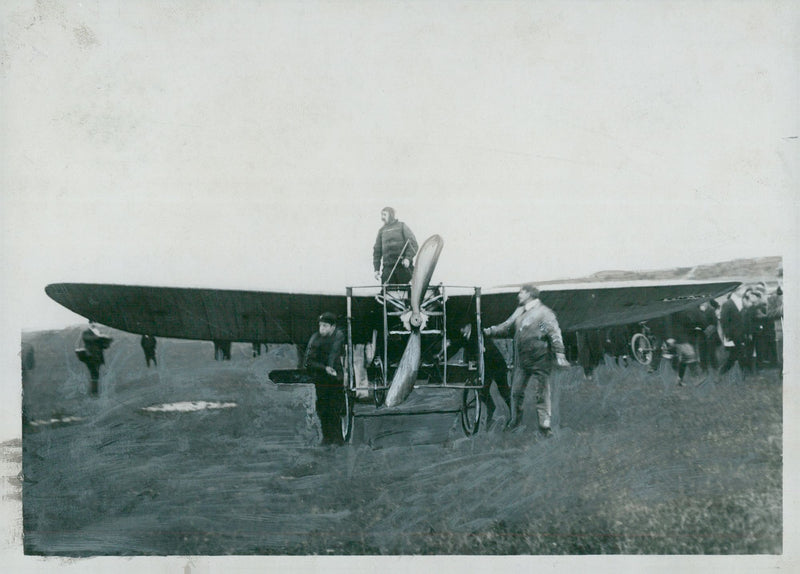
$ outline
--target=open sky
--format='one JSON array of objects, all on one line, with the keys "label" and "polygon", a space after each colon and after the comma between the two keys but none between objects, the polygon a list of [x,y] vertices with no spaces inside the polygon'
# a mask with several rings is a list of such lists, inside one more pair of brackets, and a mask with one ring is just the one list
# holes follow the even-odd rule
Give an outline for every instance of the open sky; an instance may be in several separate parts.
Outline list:
[{"label": "open sky", "polygon": [[[756,256],[783,255],[788,278],[797,262],[800,11],[794,2],[642,1],[418,2],[104,1],[12,0],[1,3],[2,49],[0,56],[0,196],[3,348],[17,351],[20,329],[58,328],[81,320],[44,296],[45,284],[66,281],[341,292],[345,285],[372,284],[371,251],[382,207],[391,204],[421,239],[438,232],[446,243],[434,281],[485,286],[579,276],[605,269],[653,269]],[[17,357],[6,352],[1,366],[15,368]]]},{"label": "open sky", "polygon": [[446,242],[436,280],[481,286],[578,276],[604,269],[650,269],[764,255],[787,255],[797,231],[798,83],[798,13],[791,3],[433,2],[370,3],[196,2],[4,2],[2,193],[4,293],[25,329],[59,327],[79,320],[46,298],[42,289],[49,282],[71,281],[341,292],[347,284],[372,284],[371,251],[383,205],[392,205],[421,239],[438,232]]}]

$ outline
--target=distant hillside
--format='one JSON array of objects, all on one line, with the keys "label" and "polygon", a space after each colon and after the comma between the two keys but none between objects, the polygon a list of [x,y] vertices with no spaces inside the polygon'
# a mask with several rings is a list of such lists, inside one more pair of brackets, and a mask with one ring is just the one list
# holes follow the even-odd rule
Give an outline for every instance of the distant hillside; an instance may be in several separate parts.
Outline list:
[{"label": "distant hillside", "polygon": [[601,271],[582,278],[562,279],[536,283],[542,284],[625,281],[648,280],[702,280],[735,279],[747,281],[764,280],[775,280],[782,275],[782,258],[779,256],[765,257],[733,260],[722,262],[698,265],[693,267],[682,267],[658,270],[636,271],[613,270]]}]

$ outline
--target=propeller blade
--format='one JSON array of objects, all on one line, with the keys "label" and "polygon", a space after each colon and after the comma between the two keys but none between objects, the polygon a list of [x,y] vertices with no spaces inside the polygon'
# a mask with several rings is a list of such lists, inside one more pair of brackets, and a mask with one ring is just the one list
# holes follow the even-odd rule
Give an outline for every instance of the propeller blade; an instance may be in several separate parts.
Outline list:
[{"label": "propeller blade", "polygon": [[422,316],[420,312],[423,297],[428,288],[440,254],[443,246],[443,239],[438,235],[433,235],[424,242],[418,252],[411,282],[410,295],[410,303],[412,314],[410,320],[411,331],[407,345],[396,370],[385,401],[386,405],[390,407],[400,405],[411,392],[416,381],[421,360],[421,336],[419,329],[422,322]]},{"label": "propeller blade", "polygon": [[410,296],[410,303],[412,314],[410,321],[412,326],[418,328],[421,323],[420,308],[424,295],[428,288],[439,257],[443,247],[443,239],[438,235],[433,235],[426,240],[421,247],[417,255],[416,262],[411,281]]},{"label": "propeller blade", "polygon": [[385,400],[385,406],[392,407],[401,404],[408,396],[411,392],[416,381],[421,357],[421,335],[417,329],[410,334],[408,342],[394,376]]}]

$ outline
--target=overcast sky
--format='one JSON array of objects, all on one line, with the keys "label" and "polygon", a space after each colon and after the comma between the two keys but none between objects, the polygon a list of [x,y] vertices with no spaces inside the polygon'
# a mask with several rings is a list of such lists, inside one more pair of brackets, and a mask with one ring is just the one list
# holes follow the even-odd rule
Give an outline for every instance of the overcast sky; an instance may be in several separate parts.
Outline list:
[{"label": "overcast sky", "polygon": [[483,286],[578,276],[604,269],[650,269],[764,255],[784,255],[797,227],[796,195],[798,140],[797,10],[790,3],[610,2],[425,3],[131,2],[43,2],[4,2],[3,103],[3,256],[13,272],[3,277],[7,297],[20,302],[22,328],[58,327],[77,319],[46,298],[42,289],[49,282],[75,281],[341,292],[345,285],[372,283],[371,251],[383,205],[392,205],[420,239],[439,232],[446,243],[435,281]]},{"label": "overcast sky", "polygon": [[[0,54],[0,222],[2,226],[3,373],[16,382],[20,329],[60,328],[81,320],[44,296],[46,283],[65,281],[342,292],[346,284],[372,284],[371,252],[382,206],[392,205],[420,239],[439,232],[446,242],[434,281],[481,286],[579,276],[605,269],[652,269],[758,256],[783,255],[788,278],[797,260],[800,11],[790,1],[738,2],[289,2],[5,0],[0,6],[3,45]],[[4,386],[3,431],[19,432],[19,386]]]}]

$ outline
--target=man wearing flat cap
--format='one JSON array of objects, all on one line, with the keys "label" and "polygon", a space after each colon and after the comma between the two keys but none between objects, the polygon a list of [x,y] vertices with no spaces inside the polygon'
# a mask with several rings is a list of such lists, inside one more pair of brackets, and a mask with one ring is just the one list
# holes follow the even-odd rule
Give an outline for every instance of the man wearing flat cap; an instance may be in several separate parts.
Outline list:
[{"label": "man wearing flat cap", "polygon": [[312,335],[307,347],[304,360],[304,365],[314,379],[316,395],[316,412],[322,431],[322,444],[343,444],[343,439],[340,416],[344,406],[343,368],[342,361],[345,339],[344,333],[336,327],[336,315],[330,312],[325,312],[318,318],[318,331]]},{"label": "man wearing flat cap", "polygon": [[539,288],[529,284],[522,286],[518,294],[518,307],[508,319],[499,325],[484,329],[484,334],[489,337],[501,336],[514,332],[514,366],[511,393],[511,416],[507,427],[512,430],[522,422],[522,409],[525,390],[529,383],[535,384],[538,421],[540,431],[546,436],[551,436],[551,391],[549,377],[552,366],[551,353],[555,355],[558,366],[568,366],[561,332],[555,314],[539,300]]},{"label": "man wearing flat cap", "polygon": [[383,225],[378,232],[373,251],[373,265],[376,279],[380,279],[383,284],[405,284],[410,282],[413,271],[413,259],[418,250],[417,240],[409,227],[404,223],[396,219],[394,209],[386,206],[381,212],[381,218]]}]

